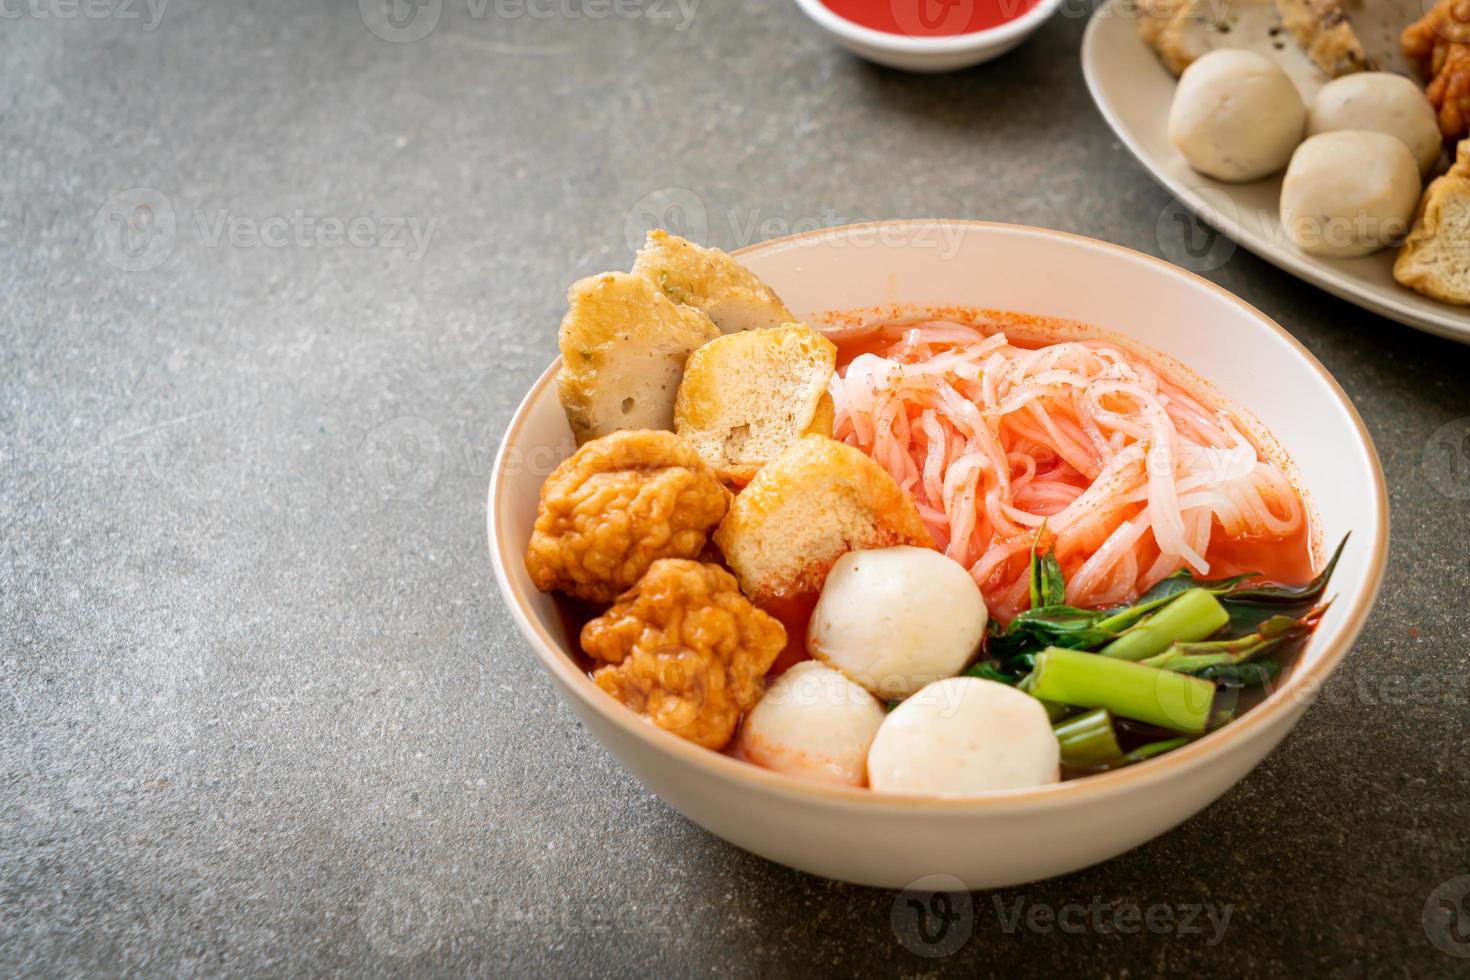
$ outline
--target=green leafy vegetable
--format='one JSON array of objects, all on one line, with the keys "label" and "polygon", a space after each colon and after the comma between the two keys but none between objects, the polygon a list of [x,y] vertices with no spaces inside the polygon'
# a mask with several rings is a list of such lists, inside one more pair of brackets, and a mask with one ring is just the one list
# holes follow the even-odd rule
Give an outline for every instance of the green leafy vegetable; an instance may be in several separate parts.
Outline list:
[{"label": "green leafy vegetable", "polygon": [[1033,543],[1030,559],[1029,585],[1030,605],[1032,609],[1061,606],[1065,603],[1065,578],[1059,563],[1054,554],[1050,551],[1043,555],[1038,552],[1039,540],[1045,525],[1038,531],[1036,539]]},{"label": "green leafy vegetable", "polygon": [[1105,617],[1105,613],[1061,605],[1024,610],[1012,621],[1009,627],[1003,629],[992,622],[990,640],[992,655],[1004,661],[1026,653],[1034,653],[1051,646],[1075,649],[1095,648],[1109,642],[1116,634],[1097,626]]},{"label": "green leafy vegetable", "polygon": [[[1346,543],[1346,536],[1321,574],[1304,586],[1250,585],[1244,584],[1261,576],[1251,573],[1212,580],[1196,579],[1186,568],[1157,583],[1132,604],[1100,611],[1069,606],[1058,600],[1065,594],[1065,580],[1053,555],[1042,555],[1033,547],[1030,577],[1032,605],[1004,628],[992,620],[988,628],[988,651],[1004,673],[1015,675],[1033,669],[1029,657],[1048,647],[1096,651],[1114,642],[1151,618],[1158,620],[1181,596],[1201,591],[1211,594],[1229,615],[1228,624],[1224,624],[1223,637],[1230,639],[1251,635],[1266,621],[1279,614],[1303,619],[1320,601]],[[1059,601],[1037,605],[1037,599]],[[1141,644],[1141,636],[1126,645]]]},{"label": "green leafy vegetable", "polygon": [[1139,763],[1174,750],[1187,744],[1194,739],[1181,737],[1147,744],[1139,747],[1125,754],[1121,760],[1121,765],[1130,765]]},{"label": "green leafy vegetable", "polygon": [[[1235,720],[1234,701],[1216,707],[1215,691],[1265,685],[1282,673],[1281,661],[1265,656],[1284,643],[1308,635],[1326,607],[1320,603],[1347,541],[1345,536],[1322,572],[1306,585],[1248,584],[1261,576],[1251,573],[1213,580],[1196,579],[1186,568],[1159,582],[1130,605],[1104,610],[1089,610],[1065,605],[1065,578],[1055,557],[1033,545],[1029,577],[1031,606],[1004,628],[992,621],[987,628],[988,659],[974,665],[966,674],[1009,684],[1039,700],[1054,726],[1065,767],[1093,772],[1132,765],[1172,751]],[[1155,739],[1125,754],[1119,749],[1118,732]]]},{"label": "green leafy vegetable", "polygon": [[1323,571],[1307,584],[1299,587],[1274,584],[1232,590],[1229,596],[1230,600],[1238,603],[1253,602],[1270,605],[1313,606],[1318,603],[1344,550],[1350,534],[1344,536]]},{"label": "green leafy vegetable", "polygon": [[1175,643],[1166,650],[1139,662],[1146,665],[1176,672],[1196,675],[1208,668],[1233,667],[1245,664],[1290,638],[1299,638],[1310,632],[1310,625],[1305,621],[1278,615],[1263,621],[1255,632],[1230,640]]},{"label": "green leafy vegetable", "polygon": [[962,676],[974,677],[1014,686],[1018,682],[1019,678],[1013,674],[1004,672],[998,665],[990,661],[982,661],[968,668]]},{"label": "green leafy vegetable", "polygon": [[1200,669],[1193,675],[1203,679],[1212,680],[1225,687],[1238,687],[1242,688],[1259,686],[1274,680],[1282,671],[1282,664],[1276,659],[1264,659],[1258,661],[1236,664],[1222,664]]},{"label": "green leafy vegetable", "polygon": [[1188,569],[1181,569],[1156,584],[1140,596],[1136,604],[1123,609],[1136,609],[1141,605],[1148,605],[1174,596],[1190,589],[1204,589],[1218,596],[1231,592],[1241,583],[1253,578],[1259,577],[1259,573],[1247,573],[1227,578],[1211,580],[1197,580]]},{"label": "green leafy vegetable", "polygon": [[1029,674],[1035,667],[1037,652],[1027,652],[1012,657],[1006,661],[1004,665],[1005,669],[1017,675]]},{"label": "green leafy vegetable", "polygon": [[1271,583],[1235,589],[1220,598],[1231,615],[1230,632],[1237,633],[1253,630],[1264,621],[1280,614],[1300,618],[1319,605],[1349,537],[1345,535],[1321,573],[1304,586],[1289,586]]}]

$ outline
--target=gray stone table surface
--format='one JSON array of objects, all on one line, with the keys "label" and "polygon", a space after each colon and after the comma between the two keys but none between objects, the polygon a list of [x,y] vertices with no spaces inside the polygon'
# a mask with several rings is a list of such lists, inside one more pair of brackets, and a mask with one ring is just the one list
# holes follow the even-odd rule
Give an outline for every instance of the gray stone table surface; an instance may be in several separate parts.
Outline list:
[{"label": "gray stone table surface", "polygon": [[[1387,468],[1393,512],[1391,571],[1379,605],[1337,684],[1258,771],[1179,830],[1099,868],[974,899],[966,942],[945,957],[911,938],[893,894],[810,878],[743,853],[684,821],[619,769],[553,694],[499,602],[483,542],[483,493],[500,434],[525,388],[549,363],[569,281],[631,260],[628,231],[653,211],[727,249],[808,226],[937,214],[1053,226],[1186,261],[1188,225],[1107,129],[1088,98],[1077,59],[1086,10],[1074,3],[1015,54],[977,70],[926,78],[874,68],[840,52],[787,1],[626,0],[610,18],[570,0],[425,0],[395,22],[364,16],[357,2],[9,0],[0,5],[0,679],[0,974],[920,975],[1466,975],[1470,920],[1430,942],[1424,910],[1461,899],[1470,869],[1470,761],[1466,751],[1470,498],[1470,351],[1342,304],[1241,251],[1206,273],[1282,322],[1324,361],[1360,408]],[[1157,928],[1120,935],[1112,915],[1155,907]],[[1085,927],[1065,933],[1048,918],[1080,905]]]}]

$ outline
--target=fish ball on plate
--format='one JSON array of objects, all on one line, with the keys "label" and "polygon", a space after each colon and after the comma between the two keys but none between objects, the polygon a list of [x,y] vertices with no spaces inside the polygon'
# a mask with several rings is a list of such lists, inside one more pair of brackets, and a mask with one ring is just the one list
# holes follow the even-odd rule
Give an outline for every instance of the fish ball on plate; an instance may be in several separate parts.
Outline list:
[{"label": "fish ball on plate", "polygon": [[1403,142],[1415,159],[1421,176],[1427,174],[1439,159],[1442,148],[1442,137],[1435,112],[1421,87],[1406,77],[1386,72],[1360,72],[1334,79],[1320,90],[1309,110],[1307,129],[1309,135],[1340,130],[1367,130],[1392,136]]},{"label": "fish ball on plate", "polygon": [[1408,233],[1421,190],[1418,165],[1402,141],[1382,133],[1345,129],[1312,136],[1294,153],[1283,183],[1279,216],[1289,238],[1306,253],[1331,258],[1349,258],[1369,254],[1401,240]]},{"label": "fish ball on plate", "polygon": [[864,785],[867,751],[886,715],[883,705],[871,694],[835,670],[814,660],[795,665],[780,676],[746,717],[739,736],[738,749],[749,760],[764,767],[816,781],[857,786]]},{"label": "fish ball on plate", "polygon": [[907,546],[850,552],[837,561],[827,578],[809,625],[807,644],[813,655],[882,698],[901,698],[914,694],[927,683],[961,673],[979,649],[987,622],[987,609],[979,588],[964,567],[935,550]]},{"label": "fish ball on plate", "polygon": [[1279,65],[1262,55],[1244,50],[1220,49],[1201,56],[1184,71],[1177,86],[1168,121],[1170,141],[1197,172],[1225,181],[1242,182],[1260,179],[1283,168],[1302,139],[1307,110],[1294,84]]},{"label": "fish ball on plate", "polygon": [[870,788],[881,792],[962,795],[1045,785],[1059,781],[1060,748],[1042,704],[1034,698],[1002,683],[969,677],[958,677],[932,683],[888,713],[867,755]]}]

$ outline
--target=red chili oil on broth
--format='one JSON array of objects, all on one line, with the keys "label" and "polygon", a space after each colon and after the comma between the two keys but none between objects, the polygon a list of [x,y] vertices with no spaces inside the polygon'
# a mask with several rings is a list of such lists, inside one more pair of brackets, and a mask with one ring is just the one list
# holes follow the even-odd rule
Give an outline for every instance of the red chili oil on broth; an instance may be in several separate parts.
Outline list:
[{"label": "red chili oil on broth", "polygon": [[796,664],[811,659],[806,643],[807,630],[819,596],[815,592],[801,595],[777,597],[759,603],[759,608],[782,623],[787,635],[787,642],[768,673],[769,678],[777,677]]},{"label": "red chili oil on broth", "polygon": [[972,33],[996,27],[1018,18],[1036,6],[1038,0],[822,0],[823,5],[841,17],[863,27],[900,36],[925,37],[944,37]]},{"label": "red chili oil on broth", "polygon": [[1296,532],[1283,537],[1246,537],[1228,538],[1216,523],[1205,557],[1211,566],[1210,578],[1223,578],[1252,572],[1259,573],[1264,580],[1286,585],[1304,585],[1316,575],[1311,547],[1310,528],[1305,522]]}]

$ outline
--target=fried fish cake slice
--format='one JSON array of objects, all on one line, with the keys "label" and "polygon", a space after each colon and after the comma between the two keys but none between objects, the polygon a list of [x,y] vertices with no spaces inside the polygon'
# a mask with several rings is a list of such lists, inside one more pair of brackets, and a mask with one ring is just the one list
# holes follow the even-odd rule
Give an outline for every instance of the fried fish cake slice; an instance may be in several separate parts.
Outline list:
[{"label": "fried fish cake slice", "polygon": [[777,327],[797,319],[774,292],[757,277],[720,249],[703,247],[659,229],[650,232],[645,245],[638,253],[632,272],[651,280],[671,301],[701,310],[726,334],[752,329]]},{"label": "fried fish cake slice", "polygon": [[[1307,99],[1319,84],[1319,71],[1331,78],[1373,67],[1352,23],[1336,0],[1131,0],[1131,11],[1136,17],[1139,37],[1155,51],[1166,68],[1177,77],[1202,55],[1223,48],[1240,48],[1257,51],[1278,62],[1300,86],[1308,78]],[[1286,30],[1298,44],[1290,48],[1276,39]]]},{"label": "fried fish cake slice", "polygon": [[1372,66],[1347,14],[1336,0],[1276,0],[1283,23],[1302,49],[1319,69],[1332,78],[1360,71],[1369,70]]},{"label": "fried fish cake slice", "polygon": [[612,271],[577,281],[568,292],[569,308],[560,326],[559,343],[563,361],[558,378],[560,399],[578,444],[624,429],[673,430],[675,400],[688,354],[721,334],[717,326],[701,311],[674,303],[645,277]]},{"label": "fried fish cake slice", "polygon": [[1203,31],[1195,30],[1201,18],[1193,13],[1199,0],[1137,0],[1137,30],[1142,40],[1154,49],[1165,66],[1176,78],[1190,64],[1209,49]]}]

